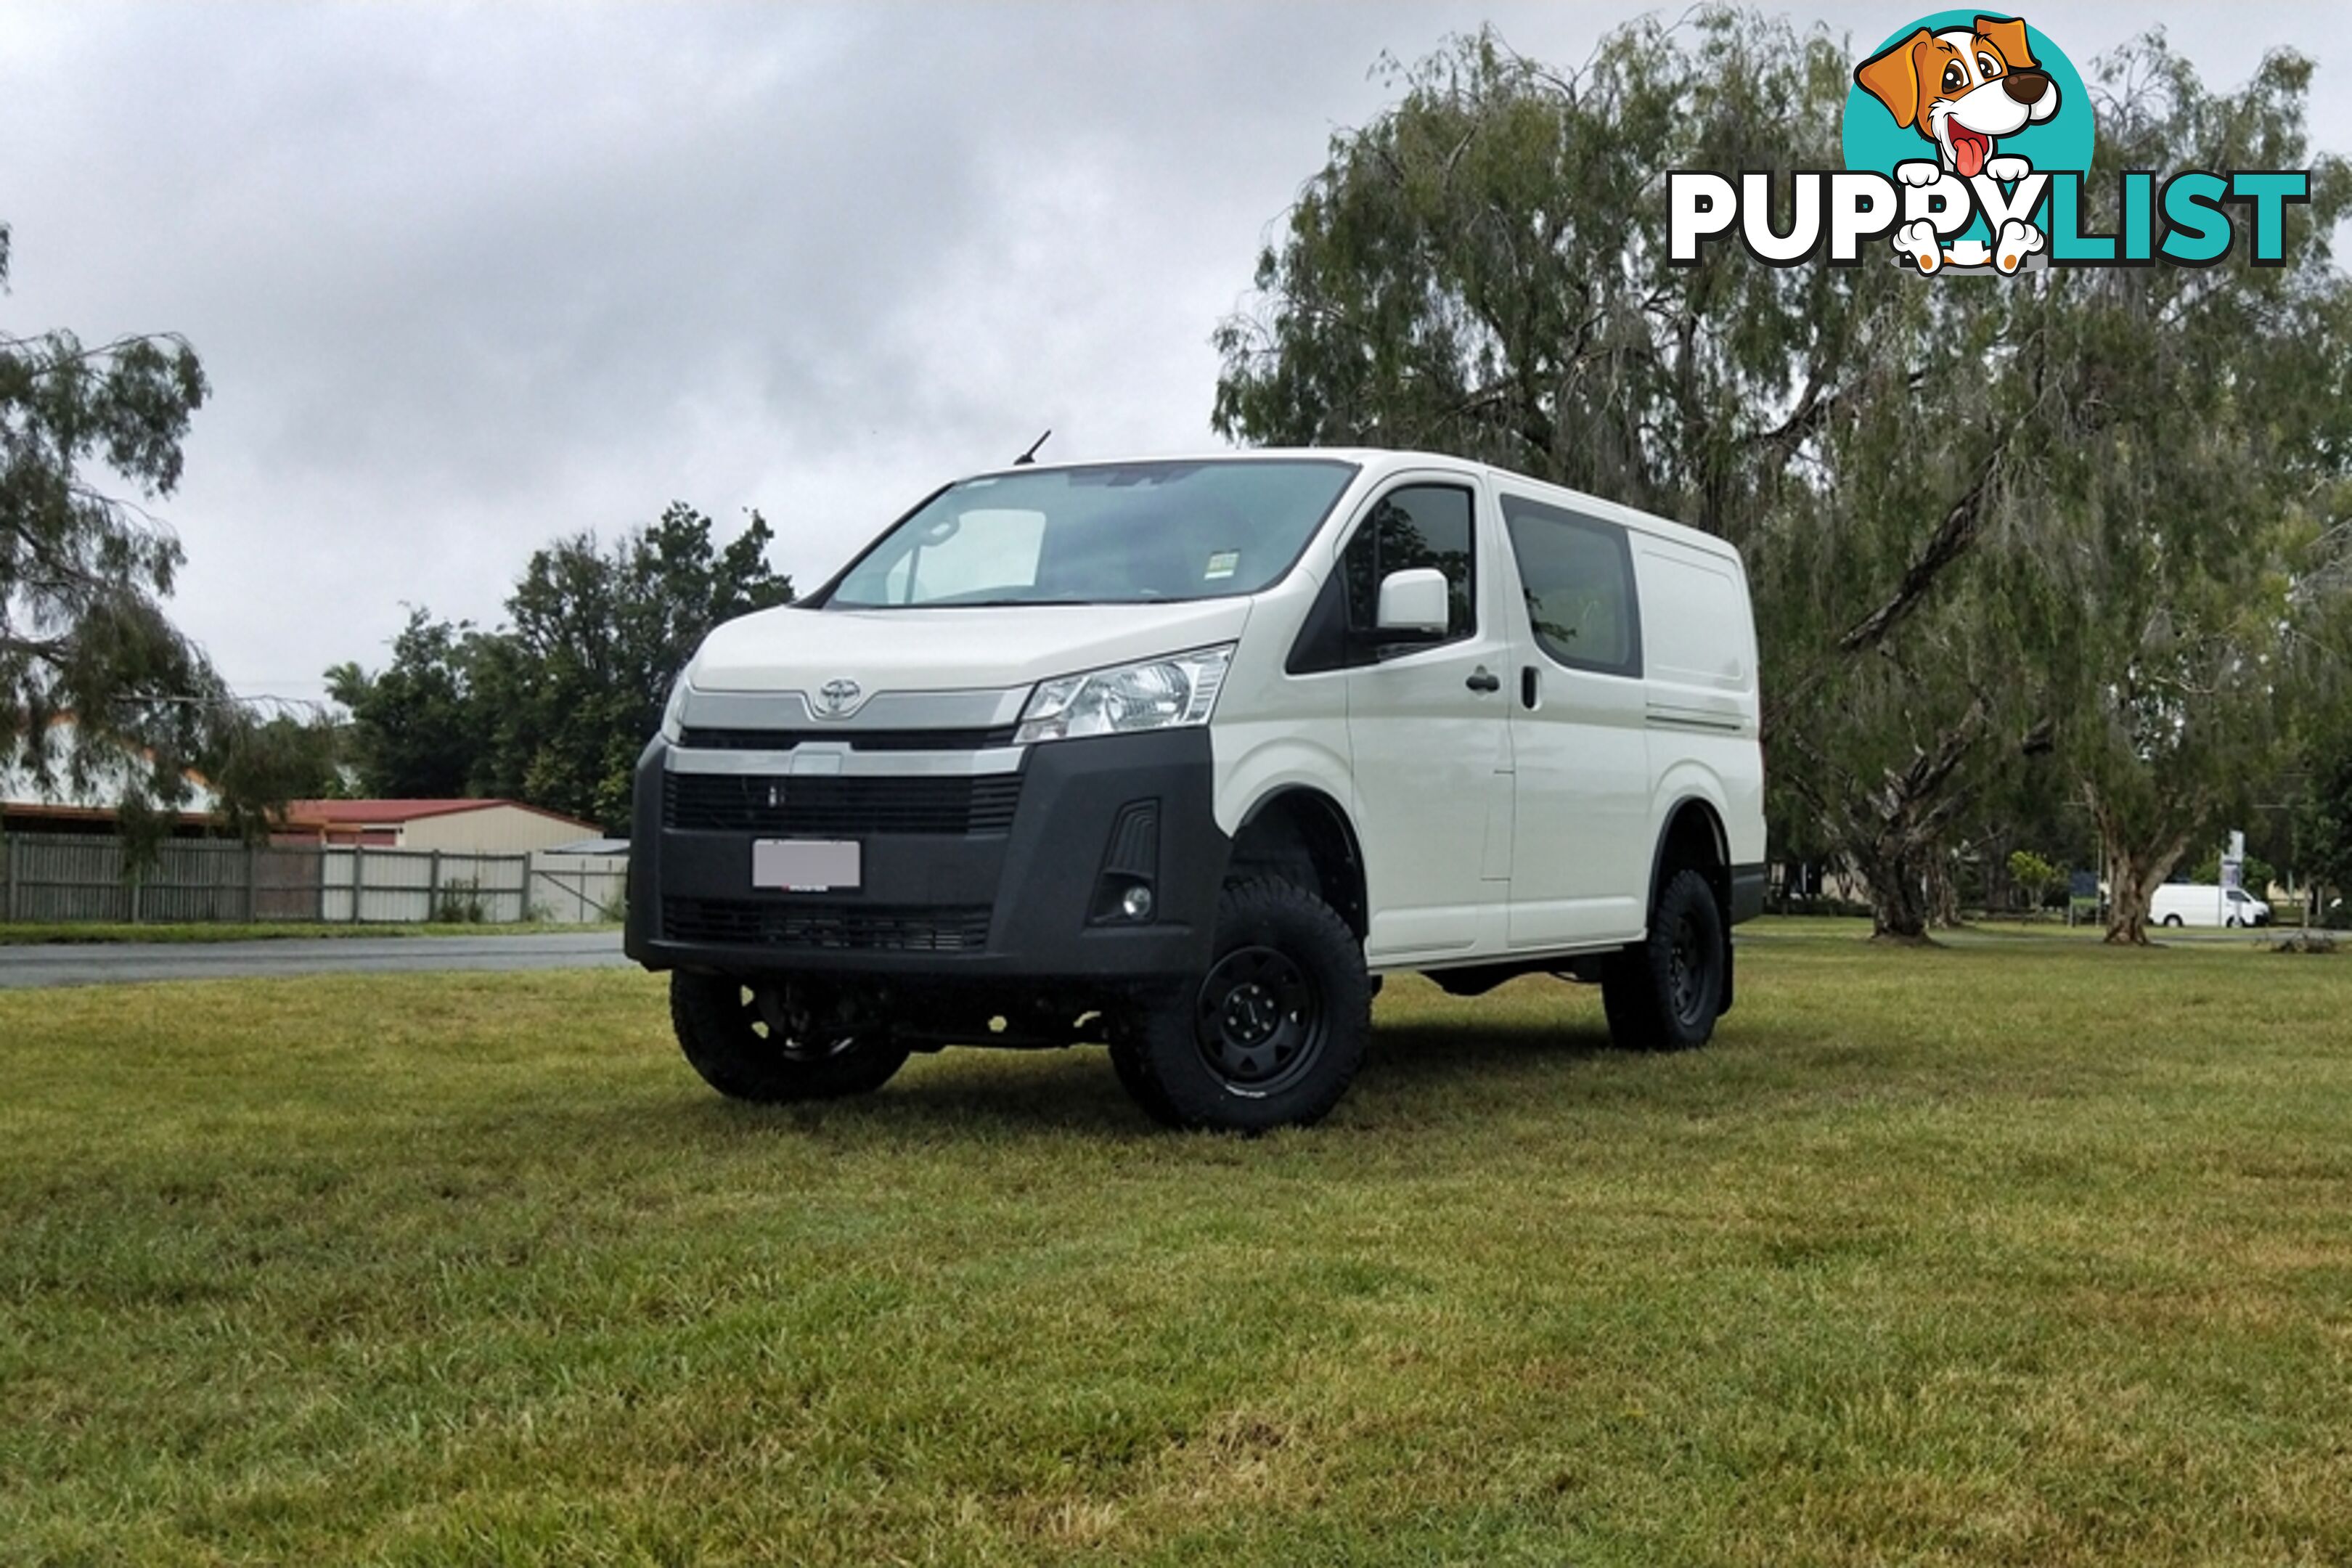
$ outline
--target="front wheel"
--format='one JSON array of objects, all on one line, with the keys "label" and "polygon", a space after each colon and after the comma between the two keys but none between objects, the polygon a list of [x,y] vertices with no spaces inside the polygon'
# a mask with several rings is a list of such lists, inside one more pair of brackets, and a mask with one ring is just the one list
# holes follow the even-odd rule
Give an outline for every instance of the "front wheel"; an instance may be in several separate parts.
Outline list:
[{"label": "front wheel", "polygon": [[768,1104],[868,1093],[884,1084],[905,1062],[909,1051],[866,1024],[856,1026],[844,1010],[827,1005],[824,998],[780,983],[753,986],[730,977],[672,973],[671,1011],[675,1032],[687,1059],[710,1086],[728,1097]]},{"label": "front wheel", "polygon": [[1689,1049],[1706,1044],[1721,1010],[1727,973],[1725,928],[1713,889],[1698,870],[1684,868],[1668,880],[1653,910],[1648,938],[1618,952],[1608,962],[1603,973],[1603,1001],[1612,1039],[1622,1047],[1651,1050]]},{"label": "front wheel", "polygon": [[1265,880],[1231,885],[1223,892],[1208,973],[1140,1005],[1115,1030],[1110,1048],[1122,1085],[1149,1113],[1173,1126],[1248,1131],[1318,1121],[1339,1101],[1362,1062],[1369,1040],[1371,988],[1360,942],[1340,917],[1314,894],[1289,882]]}]

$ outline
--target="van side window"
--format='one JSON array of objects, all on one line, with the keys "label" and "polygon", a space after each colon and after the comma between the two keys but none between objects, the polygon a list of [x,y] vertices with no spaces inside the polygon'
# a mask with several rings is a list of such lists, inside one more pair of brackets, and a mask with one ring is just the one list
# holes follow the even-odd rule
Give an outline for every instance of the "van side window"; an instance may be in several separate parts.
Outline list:
[{"label": "van side window", "polygon": [[1473,496],[1469,490],[1447,486],[1423,485],[1402,487],[1381,497],[1350,540],[1341,563],[1350,633],[1368,639],[1375,634],[1379,584],[1389,574],[1408,569],[1434,568],[1445,574],[1449,588],[1448,627],[1443,641],[1459,640],[1475,634]]},{"label": "van side window", "polygon": [[[1474,493],[1466,488],[1429,484],[1402,486],[1383,495],[1352,532],[1333,574],[1325,582],[1285,663],[1290,675],[1319,673],[1377,663],[1380,659],[1469,637],[1475,634]],[[1376,631],[1378,586],[1387,573],[1430,566],[1445,574],[1449,585],[1448,629],[1444,637],[1381,641]]]},{"label": "van side window", "polygon": [[1638,676],[1642,673],[1641,635],[1629,543],[1623,529],[1507,493],[1501,500],[1507,529],[1523,587],[1528,616],[1536,641],[1549,658],[1567,667],[1609,674]]}]

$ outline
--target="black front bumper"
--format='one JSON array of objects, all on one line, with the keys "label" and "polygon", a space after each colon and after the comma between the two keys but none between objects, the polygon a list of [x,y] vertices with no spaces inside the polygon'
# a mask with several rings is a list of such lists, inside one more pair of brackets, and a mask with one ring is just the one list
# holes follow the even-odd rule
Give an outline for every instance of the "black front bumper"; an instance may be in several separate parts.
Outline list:
[{"label": "black front bumper", "polygon": [[[840,975],[984,981],[1064,979],[1106,982],[1146,981],[1197,973],[1206,965],[1216,902],[1232,845],[1214,822],[1210,742],[1206,729],[1055,742],[1028,748],[1018,774],[955,779],[674,774],[667,743],[656,739],[641,757],[635,774],[625,951],[646,967],[762,975]],[[792,893],[754,889],[751,879],[755,839],[794,837],[856,838],[862,849],[858,889]],[[1152,914],[1144,921],[1106,918],[1116,891],[1140,879],[1151,885]]]}]

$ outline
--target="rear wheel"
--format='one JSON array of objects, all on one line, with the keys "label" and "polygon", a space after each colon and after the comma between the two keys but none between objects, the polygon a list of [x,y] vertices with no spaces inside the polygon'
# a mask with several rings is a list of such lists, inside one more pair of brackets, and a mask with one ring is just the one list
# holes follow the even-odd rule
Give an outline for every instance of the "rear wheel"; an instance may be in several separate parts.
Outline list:
[{"label": "rear wheel", "polygon": [[1318,1121],[1338,1104],[1360,1065],[1369,1041],[1370,989],[1360,944],[1344,921],[1317,896],[1289,882],[1267,880],[1229,886],[1223,894],[1209,969],[1202,978],[1145,1001],[1113,1035],[1112,1058],[1121,1083],[1146,1110],[1171,1125],[1247,1131]]},{"label": "rear wheel", "polygon": [[867,1025],[859,1026],[820,994],[782,983],[752,986],[734,978],[681,973],[671,976],[671,1008],[674,1028],[687,1059],[710,1086],[730,1098],[769,1103],[842,1097],[877,1089],[903,1065],[909,1052]]},{"label": "rear wheel", "polygon": [[1621,951],[1609,961],[1603,975],[1603,1002],[1612,1038],[1622,1047],[1653,1050],[1687,1049],[1706,1045],[1720,1013],[1727,976],[1724,922],[1713,889],[1700,871],[1684,868],[1669,879],[1653,911],[1647,939]]},{"label": "rear wheel", "polygon": [[2165,916],[2160,924],[2169,928],[2180,928],[2183,923],[2181,917],[2176,913]]}]

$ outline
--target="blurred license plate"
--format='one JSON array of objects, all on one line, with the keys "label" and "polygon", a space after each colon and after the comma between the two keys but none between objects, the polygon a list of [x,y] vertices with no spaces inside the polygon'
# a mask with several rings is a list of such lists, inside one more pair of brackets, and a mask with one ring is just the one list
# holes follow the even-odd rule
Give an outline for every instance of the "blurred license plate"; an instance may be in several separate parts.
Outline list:
[{"label": "blurred license plate", "polygon": [[861,886],[861,847],[857,841],[756,839],[752,847],[752,881],[754,888],[802,891],[856,889]]}]

